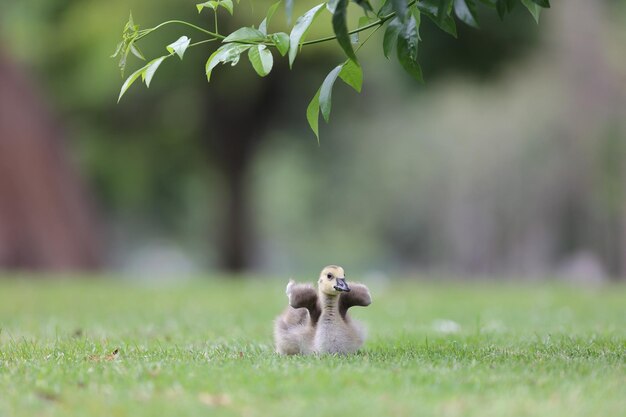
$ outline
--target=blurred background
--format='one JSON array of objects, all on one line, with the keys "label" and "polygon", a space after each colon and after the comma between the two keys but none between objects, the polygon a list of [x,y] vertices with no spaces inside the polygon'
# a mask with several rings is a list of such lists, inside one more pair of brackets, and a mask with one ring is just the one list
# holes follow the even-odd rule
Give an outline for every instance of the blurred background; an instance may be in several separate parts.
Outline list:
[{"label": "blurred background", "polygon": [[[130,10],[143,29],[176,17],[207,26],[212,19],[210,13],[197,14],[193,1],[165,0],[2,0],[0,7],[0,271],[109,271],[135,277],[186,276],[208,271],[253,272],[276,276],[315,276],[324,264],[339,263],[354,277],[365,274],[524,278],[560,277],[584,283],[626,278],[626,2],[613,0],[555,2],[537,25],[522,6],[501,23],[494,12],[483,13],[480,32],[458,23],[459,39],[455,40],[424,19],[420,53],[426,84],[416,84],[395,62],[387,62],[382,55],[382,30],[361,50],[365,81],[361,96],[337,82],[330,125],[321,125],[321,147],[307,127],[305,108],[328,72],[344,58],[335,42],[305,49],[291,70],[277,57],[272,75],[260,80],[245,59],[235,67],[219,67],[207,85],[203,66],[213,47],[188,49],[184,61],[169,60],[158,71],[149,89],[135,84],[118,105],[116,100],[122,80],[112,55]],[[221,30],[259,22],[270,2],[244,0],[236,7],[234,19],[220,13]],[[196,42],[203,37],[191,29],[171,26],[140,43],[146,57],[162,56],[165,46],[185,34]],[[309,39],[331,33],[327,17],[309,34]],[[273,20],[271,30],[287,29],[282,11]],[[295,16],[314,5],[298,0]],[[132,60],[130,72],[141,64]]]}]

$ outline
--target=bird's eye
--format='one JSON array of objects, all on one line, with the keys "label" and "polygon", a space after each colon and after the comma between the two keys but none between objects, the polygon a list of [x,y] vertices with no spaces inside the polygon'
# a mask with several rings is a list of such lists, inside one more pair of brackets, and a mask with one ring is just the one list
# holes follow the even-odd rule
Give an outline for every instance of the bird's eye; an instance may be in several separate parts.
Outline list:
[{"label": "bird's eye", "polygon": [[327,277],[329,280],[333,278],[333,275],[329,273],[328,275],[327,273]]}]

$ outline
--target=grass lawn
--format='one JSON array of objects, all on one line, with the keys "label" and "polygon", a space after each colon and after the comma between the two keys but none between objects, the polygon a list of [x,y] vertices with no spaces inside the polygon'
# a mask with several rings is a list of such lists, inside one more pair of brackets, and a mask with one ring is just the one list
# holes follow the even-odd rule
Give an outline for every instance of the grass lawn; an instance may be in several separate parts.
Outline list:
[{"label": "grass lawn", "polygon": [[271,280],[230,281],[212,280],[187,282],[179,286],[136,284],[114,280],[78,281],[49,281],[0,280],[0,416],[183,416],[187,415],[262,416],[552,416],[626,416],[626,287],[578,288],[556,285],[497,283],[370,283],[374,303],[366,309],[353,308],[352,313],[368,325],[370,336],[362,352],[348,357],[280,357],[273,352],[271,334],[273,317],[286,305],[283,282]]}]

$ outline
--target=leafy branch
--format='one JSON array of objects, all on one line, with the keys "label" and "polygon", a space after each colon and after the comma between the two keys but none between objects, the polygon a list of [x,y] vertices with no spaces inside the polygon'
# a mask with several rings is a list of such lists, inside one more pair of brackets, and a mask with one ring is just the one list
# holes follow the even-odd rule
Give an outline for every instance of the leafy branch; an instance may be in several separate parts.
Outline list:
[{"label": "leafy branch", "polygon": [[[122,32],[122,40],[111,57],[119,58],[119,66],[123,77],[130,53],[145,62],[145,57],[138,47],[137,42],[154,32],[168,25],[183,25],[209,37],[193,43],[188,36],[182,36],[174,42],[166,46],[167,54],[152,60],[131,74],[121,86],[118,102],[133,83],[140,78],[148,88],[156,71],[165,60],[176,54],[182,61],[186,49],[211,42],[220,41],[221,45],[209,57],[204,68],[209,82],[213,70],[220,64],[236,65],[244,53],[259,76],[264,77],[271,72],[274,61],[273,49],[281,56],[286,56],[291,68],[302,47],[335,40],[342,49],[347,59],[328,74],[308,106],[306,113],[309,124],[319,141],[319,113],[327,123],[330,117],[332,90],[337,77],[359,93],[362,87],[363,75],[357,53],[376,31],[386,25],[382,46],[384,55],[388,60],[395,48],[398,63],[416,80],[423,82],[422,72],[418,60],[418,46],[421,39],[419,32],[422,16],[428,17],[442,30],[454,37],[457,37],[456,20],[478,29],[478,7],[487,7],[495,10],[501,19],[521,3],[538,23],[541,9],[550,7],[549,0],[383,0],[375,13],[370,0],[331,0],[317,5],[297,18],[289,34],[284,32],[268,33],[268,26],[281,1],[269,7],[265,17],[257,27],[249,26],[242,27],[229,34],[220,34],[218,24],[218,10],[222,9],[233,15],[234,9],[233,0],[211,0],[196,5],[198,12],[208,9],[213,12],[213,29],[201,27],[182,20],[169,20],[150,28],[141,30],[134,22],[131,14]],[[306,34],[325,8],[330,12],[334,35],[306,41]],[[350,30],[347,24],[347,12],[350,1],[361,7],[363,14],[357,27]],[[287,0],[286,9],[289,21],[293,0]],[[359,33],[373,29],[364,40],[358,40]]]}]

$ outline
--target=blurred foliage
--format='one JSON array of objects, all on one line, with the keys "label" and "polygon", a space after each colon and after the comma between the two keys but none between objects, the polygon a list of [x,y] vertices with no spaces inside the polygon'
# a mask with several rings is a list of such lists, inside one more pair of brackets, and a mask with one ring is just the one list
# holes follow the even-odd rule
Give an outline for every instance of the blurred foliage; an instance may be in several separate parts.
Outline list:
[{"label": "blurred foliage", "polygon": [[[592,124],[603,129],[563,130],[580,113],[562,110],[579,97],[565,94],[577,81],[565,82],[564,65],[552,66],[557,48],[542,47],[537,35],[552,25],[548,19],[538,27],[519,7],[504,22],[481,15],[481,31],[459,27],[459,39],[453,39],[425,19],[421,34],[425,41],[419,53],[427,85],[418,85],[397,67],[384,64],[379,46],[363,48],[362,66],[367,69],[362,97],[357,100],[343,87],[334,92],[334,117],[342,121],[327,128],[322,146],[318,148],[306,130],[302,111],[329,69],[342,61],[342,50],[333,43],[317,45],[295,62],[296,71],[279,73],[286,92],[269,137],[258,150],[248,182],[253,193],[251,212],[256,224],[254,265],[283,269],[339,262],[360,269],[396,266],[417,267],[447,265],[482,272],[524,265],[545,265],[572,253],[572,248],[597,248],[598,254],[615,249],[615,244],[601,243],[604,233],[590,243],[588,231],[575,232],[580,236],[567,238],[559,231],[567,226],[544,229],[559,235],[543,249],[532,236],[563,213],[565,202],[553,205],[550,196],[561,195],[582,206],[585,214],[574,218],[594,230],[612,229],[607,219],[623,219],[623,177],[624,127],[615,117],[595,117]],[[214,74],[215,82],[207,85],[203,69],[212,45],[185,53],[185,64],[173,59],[163,64],[148,90],[126,96],[122,105],[115,104],[122,80],[111,56],[130,8],[137,22],[146,28],[173,16],[204,25],[211,17],[197,14],[192,1],[184,5],[172,0],[96,1],[33,0],[0,4],[0,33],[5,48],[33,74],[64,124],[76,158],[100,202],[112,232],[113,251],[124,260],[146,240],[174,240],[202,266],[215,262],[216,230],[222,208],[223,177],[205,140],[216,135],[215,93],[227,92],[243,103],[264,85],[248,64]],[[232,30],[257,19],[271,2],[242,2],[234,19],[223,13],[224,30]],[[145,56],[159,56],[164,46],[184,35],[195,38],[188,30],[171,27],[141,46]],[[567,183],[582,154],[585,164],[582,186]],[[605,41],[606,58],[620,68],[619,48]],[[308,37],[324,36],[332,31],[329,23],[314,27]],[[495,82],[488,88],[464,81],[467,75]],[[272,19],[278,30],[288,30],[282,10]],[[294,17],[311,7],[296,1]],[[615,39],[624,39],[619,29],[610,29]],[[369,43],[383,44],[380,32]],[[560,192],[574,188],[581,193]],[[620,215],[606,216],[608,209]],[[591,153],[584,146],[595,144]]]}]

